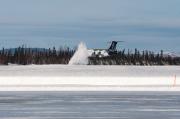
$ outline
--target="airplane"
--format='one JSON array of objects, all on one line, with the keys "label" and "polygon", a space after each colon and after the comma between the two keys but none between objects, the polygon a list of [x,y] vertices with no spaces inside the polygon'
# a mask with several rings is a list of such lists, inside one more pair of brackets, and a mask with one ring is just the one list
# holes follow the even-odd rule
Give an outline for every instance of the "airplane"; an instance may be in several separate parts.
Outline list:
[{"label": "airplane", "polygon": [[111,44],[108,49],[92,49],[88,50],[88,53],[90,57],[104,57],[116,55],[118,54],[117,48],[116,48],[118,43],[121,42],[125,42],[123,41],[112,41],[110,42]]}]

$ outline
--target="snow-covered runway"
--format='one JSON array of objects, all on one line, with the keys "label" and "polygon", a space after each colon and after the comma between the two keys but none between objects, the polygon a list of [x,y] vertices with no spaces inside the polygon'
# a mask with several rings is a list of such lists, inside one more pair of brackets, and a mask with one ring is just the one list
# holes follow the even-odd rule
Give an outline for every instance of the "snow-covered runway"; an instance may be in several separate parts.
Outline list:
[{"label": "snow-covered runway", "polygon": [[64,65],[30,65],[28,66],[0,66],[0,90],[3,91],[180,91],[180,66],[82,66],[78,65],[74,66]]},{"label": "snow-covered runway", "polygon": [[73,92],[66,92],[0,92],[0,118],[3,119],[179,119],[180,115],[180,92],[97,92]]}]

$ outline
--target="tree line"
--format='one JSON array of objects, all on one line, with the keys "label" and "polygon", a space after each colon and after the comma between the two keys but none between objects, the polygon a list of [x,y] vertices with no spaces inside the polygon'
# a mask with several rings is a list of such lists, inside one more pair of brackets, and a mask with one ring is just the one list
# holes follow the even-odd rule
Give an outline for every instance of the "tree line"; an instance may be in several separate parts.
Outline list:
[{"label": "tree line", "polygon": [[60,48],[57,51],[55,47],[47,49],[43,48],[26,48],[23,46],[21,47],[20,47],[12,49],[5,49],[3,48],[0,52],[0,64],[2,64],[7,65],[11,63],[12,64],[28,65],[29,64],[68,64],[68,63],[70,59],[74,53],[74,51],[67,47],[68,48]]},{"label": "tree line", "polygon": [[125,49],[121,51],[118,51],[118,54],[116,55],[105,57],[90,57],[89,64],[92,65],[180,65],[180,57],[165,56],[162,49],[159,53],[153,53],[155,52],[145,50],[145,51],[140,52],[139,50],[135,49],[134,53],[133,51],[132,53],[129,49],[126,54],[125,51]]},{"label": "tree line", "polygon": [[[20,47],[12,49],[8,49],[2,48],[0,51],[0,64],[2,65],[15,64],[25,65],[34,64],[68,64],[68,63],[75,52],[75,49],[71,49],[67,47],[65,48],[61,47],[57,50],[55,47],[47,49],[43,48],[27,48],[23,46]],[[89,65],[180,65],[180,57],[176,57],[166,56],[163,54],[163,50],[158,53],[153,53],[155,52],[145,50],[140,52],[140,51],[136,49],[132,52],[130,50],[126,51],[125,49],[123,50],[118,51],[117,55],[110,56],[104,57],[89,57]]]}]

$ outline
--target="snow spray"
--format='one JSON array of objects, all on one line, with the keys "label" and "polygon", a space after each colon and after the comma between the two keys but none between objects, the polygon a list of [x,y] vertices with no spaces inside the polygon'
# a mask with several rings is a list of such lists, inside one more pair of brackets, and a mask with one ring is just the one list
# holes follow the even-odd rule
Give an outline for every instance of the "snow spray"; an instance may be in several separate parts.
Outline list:
[{"label": "snow spray", "polygon": [[88,56],[88,51],[85,43],[81,42],[79,43],[81,44],[79,44],[77,49],[75,53],[69,62],[69,65],[87,65],[88,63],[88,58],[89,54]]}]

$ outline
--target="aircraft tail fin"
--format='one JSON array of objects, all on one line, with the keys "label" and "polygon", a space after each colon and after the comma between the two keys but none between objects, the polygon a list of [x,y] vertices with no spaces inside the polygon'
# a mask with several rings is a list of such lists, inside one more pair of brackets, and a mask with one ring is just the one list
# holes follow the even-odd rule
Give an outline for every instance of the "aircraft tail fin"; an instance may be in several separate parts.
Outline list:
[{"label": "aircraft tail fin", "polygon": [[109,54],[116,54],[117,52],[117,48],[116,50],[117,44],[119,42],[123,42],[125,41],[112,41],[110,47],[108,49]]}]

